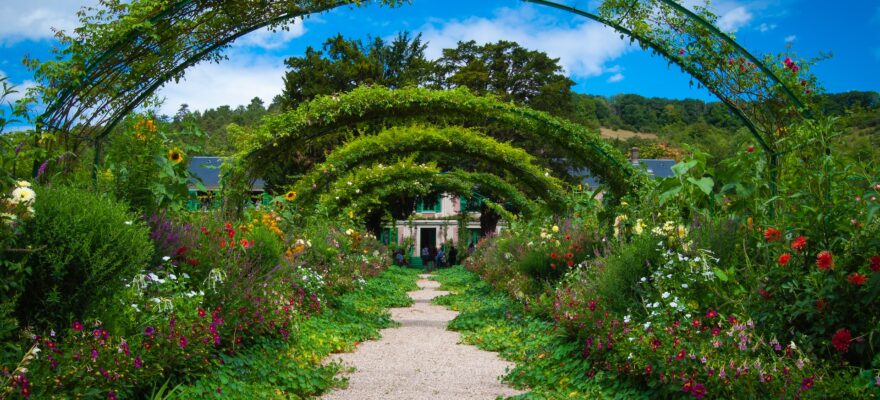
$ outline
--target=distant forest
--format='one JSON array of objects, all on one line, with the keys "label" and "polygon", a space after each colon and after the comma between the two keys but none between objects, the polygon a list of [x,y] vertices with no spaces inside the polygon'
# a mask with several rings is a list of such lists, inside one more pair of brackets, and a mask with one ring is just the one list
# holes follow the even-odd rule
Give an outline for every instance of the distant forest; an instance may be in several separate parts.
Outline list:
[{"label": "distant forest", "polygon": [[[465,87],[478,94],[489,94],[545,111],[592,128],[606,128],[652,134],[613,140],[622,151],[637,145],[643,158],[679,158],[685,145],[695,146],[719,159],[731,156],[752,139],[739,120],[721,103],[691,99],[677,100],[661,98],[648,98],[634,94],[623,94],[606,97],[571,92],[574,82],[564,75],[558,61],[541,52],[525,49],[515,43],[503,41],[482,45],[471,42],[460,42],[456,48],[444,49],[441,58],[429,61],[424,54],[426,46],[419,35],[403,33],[389,43],[379,38],[366,42],[337,36],[326,41],[321,49],[308,48],[304,56],[286,59],[285,90],[268,105],[258,98],[252,99],[248,105],[234,108],[227,106],[201,111],[191,111],[184,103],[175,115],[163,117],[176,128],[194,127],[206,134],[199,139],[204,154],[227,155],[236,151],[231,131],[255,129],[265,115],[290,109],[317,96],[348,91],[359,85],[382,85],[388,87],[420,86],[438,89]],[[827,114],[837,116],[842,137],[836,150],[858,159],[880,161],[880,152],[874,150],[880,146],[880,93],[853,91],[822,96],[822,106]]]}]

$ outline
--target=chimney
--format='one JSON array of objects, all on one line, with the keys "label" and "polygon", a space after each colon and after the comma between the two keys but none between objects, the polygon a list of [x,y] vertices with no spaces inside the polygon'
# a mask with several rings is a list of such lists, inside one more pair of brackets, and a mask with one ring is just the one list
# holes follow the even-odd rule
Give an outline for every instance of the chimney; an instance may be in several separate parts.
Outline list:
[{"label": "chimney", "polygon": [[639,151],[638,147],[632,147],[630,151],[631,151],[630,158],[630,162],[634,165],[638,165],[639,163]]}]

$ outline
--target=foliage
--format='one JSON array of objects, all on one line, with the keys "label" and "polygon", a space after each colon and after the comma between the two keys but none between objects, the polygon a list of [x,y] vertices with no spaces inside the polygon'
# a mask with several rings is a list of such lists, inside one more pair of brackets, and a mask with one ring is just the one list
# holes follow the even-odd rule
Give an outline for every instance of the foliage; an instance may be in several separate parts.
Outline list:
[{"label": "foliage", "polygon": [[481,166],[497,168],[512,177],[516,177],[531,194],[542,199],[552,208],[560,208],[562,184],[533,163],[533,158],[520,149],[498,142],[491,138],[463,128],[437,128],[410,126],[411,127],[389,129],[375,136],[365,136],[351,141],[333,151],[322,164],[317,166],[307,175],[302,178],[293,189],[297,196],[296,200],[298,207],[306,206],[324,192],[327,185],[351,169],[388,153],[397,153],[406,154],[417,151],[429,158],[439,154],[454,154],[458,160],[467,159],[471,160],[472,167]]},{"label": "foliage", "polygon": [[230,397],[281,398],[303,398],[316,395],[341,384],[335,376],[342,366],[337,363],[326,363],[322,361],[328,354],[355,350],[360,342],[378,338],[378,330],[393,325],[386,309],[393,307],[404,307],[410,305],[412,301],[405,293],[415,289],[416,271],[393,267],[370,281],[362,289],[342,295],[336,302],[336,306],[305,322],[288,342],[264,341],[236,355],[223,357],[223,365],[206,376],[184,386],[174,398],[196,398],[211,397],[215,393]]},{"label": "foliage", "polygon": [[[620,153],[596,134],[579,125],[490,97],[478,97],[465,90],[436,91],[420,88],[409,88],[394,90],[378,87],[360,87],[347,94],[319,97],[291,111],[268,118],[246,154],[246,159],[255,169],[255,173],[263,173],[278,180],[273,169],[283,169],[285,174],[304,173],[325,158],[325,153],[353,136],[362,136],[366,133],[376,134],[391,127],[419,123],[447,126],[483,127],[491,136],[506,140],[518,138],[518,145],[530,141],[538,141],[562,153],[576,166],[588,166],[591,172],[608,184],[612,192],[619,195],[643,183],[642,179]],[[568,176],[568,169],[554,168],[559,176]],[[550,167],[551,156],[540,160],[545,167]]]},{"label": "foliage", "polygon": [[190,136],[198,138],[202,134],[197,130],[188,130],[177,134],[175,138],[166,133],[167,124],[159,123],[149,115],[143,116],[138,115],[127,119],[121,133],[113,136],[105,162],[107,169],[103,177],[112,188],[116,197],[127,202],[136,210],[149,213],[160,209],[182,206],[189,193],[189,184],[200,185],[188,169],[189,164],[188,155],[199,152],[197,147],[184,144],[182,139]]},{"label": "foliage", "polygon": [[461,333],[463,341],[489,351],[499,352],[502,357],[517,364],[503,379],[517,388],[528,388],[529,392],[515,398],[530,399],[563,398],[647,398],[646,394],[621,381],[614,379],[613,375],[595,371],[589,362],[580,357],[581,345],[561,334],[551,322],[532,316],[522,305],[493,290],[477,276],[459,267],[441,270],[436,274],[444,290],[450,290],[452,294],[438,298],[434,302],[447,306],[461,313],[450,323],[449,328]]},{"label": "foliage", "polygon": [[34,202],[35,217],[25,228],[26,232],[23,240],[34,252],[27,255],[25,263],[30,271],[19,300],[18,313],[20,320],[56,329],[69,324],[71,318],[80,318],[108,299],[139,271],[145,267],[152,255],[152,245],[148,240],[146,227],[121,204],[103,196],[63,187],[37,189],[38,201]]}]

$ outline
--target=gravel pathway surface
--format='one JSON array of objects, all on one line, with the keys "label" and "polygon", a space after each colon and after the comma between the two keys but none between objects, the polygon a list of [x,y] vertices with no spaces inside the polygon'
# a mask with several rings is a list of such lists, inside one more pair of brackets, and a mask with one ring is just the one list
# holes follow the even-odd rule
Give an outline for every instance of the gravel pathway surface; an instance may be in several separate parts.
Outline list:
[{"label": "gravel pathway surface", "polygon": [[447,325],[458,313],[430,303],[431,299],[449,293],[437,290],[440,284],[429,279],[431,275],[421,275],[418,284],[420,290],[408,294],[416,301],[412,307],[391,309],[391,316],[402,326],[383,330],[381,340],[362,343],[355,352],[335,355],[331,359],[340,360],[347,366],[354,367],[354,371],[348,374],[349,388],[328,393],[322,398],[327,400],[348,399],[364,400],[369,399],[453,399],[457,400],[480,399],[494,399],[499,396],[513,396],[521,393],[501,383],[499,379],[512,364],[501,359],[494,353],[484,351],[472,346],[459,344],[459,334],[446,330]]}]

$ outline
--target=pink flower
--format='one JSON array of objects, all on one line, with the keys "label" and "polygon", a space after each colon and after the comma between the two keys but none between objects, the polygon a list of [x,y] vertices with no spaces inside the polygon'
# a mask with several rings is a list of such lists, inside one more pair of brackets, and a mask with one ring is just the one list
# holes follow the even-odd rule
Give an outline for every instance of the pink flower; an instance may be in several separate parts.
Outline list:
[{"label": "pink flower", "polygon": [[83,331],[84,327],[82,323],[80,322],[73,322],[72,327],[73,330],[79,332]]},{"label": "pink flower", "polygon": [[186,337],[182,336],[179,339],[178,343],[181,348],[186,348],[188,344],[188,341]]}]

